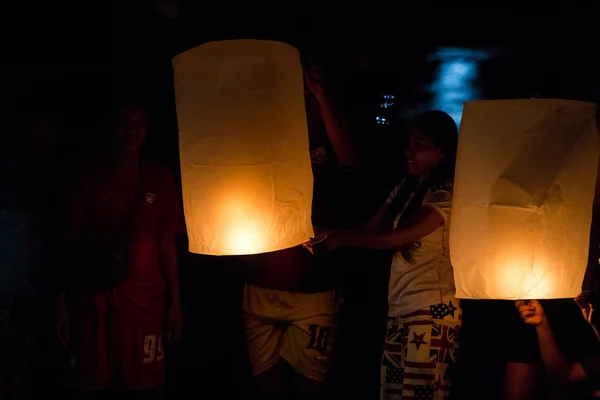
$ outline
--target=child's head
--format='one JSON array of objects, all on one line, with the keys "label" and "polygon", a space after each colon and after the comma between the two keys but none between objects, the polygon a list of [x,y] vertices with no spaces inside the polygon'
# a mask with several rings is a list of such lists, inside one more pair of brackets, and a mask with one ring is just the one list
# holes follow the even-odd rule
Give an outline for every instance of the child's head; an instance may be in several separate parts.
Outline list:
[{"label": "child's head", "polygon": [[441,111],[433,110],[418,115],[411,123],[409,127],[408,146],[406,151],[409,173],[413,175],[424,176],[434,175],[444,179],[449,179],[453,178],[458,137],[458,131],[454,120],[446,113]]}]

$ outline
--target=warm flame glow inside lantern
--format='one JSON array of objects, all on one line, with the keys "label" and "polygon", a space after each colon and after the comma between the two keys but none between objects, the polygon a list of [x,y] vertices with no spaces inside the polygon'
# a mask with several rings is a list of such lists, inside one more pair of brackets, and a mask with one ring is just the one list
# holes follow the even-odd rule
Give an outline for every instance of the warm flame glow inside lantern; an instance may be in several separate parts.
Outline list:
[{"label": "warm flame glow inside lantern", "polygon": [[458,297],[476,299],[539,299],[575,297],[579,294],[587,263],[590,229],[599,153],[594,104],[581,102],[545,99],[476,101],[465,104],[460,131],[450,235],[450,247]]},{"label": "warm flame glow inside lantern", "polygon": [[176,56],[173,60],[179,136],[184,208],[191,252],[212,255],[238,255],[264,253],[294,247],[308,240],[313,233],[311,224],[312,180],[304,100],[303,78],[299,54],[292,46],[278,42],[253,40],[232,40],[207,43]]}]

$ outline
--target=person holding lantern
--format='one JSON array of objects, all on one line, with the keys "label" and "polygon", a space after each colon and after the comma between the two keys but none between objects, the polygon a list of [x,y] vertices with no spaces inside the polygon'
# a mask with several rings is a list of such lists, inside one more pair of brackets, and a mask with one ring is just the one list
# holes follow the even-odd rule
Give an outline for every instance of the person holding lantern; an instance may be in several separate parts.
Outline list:
[{"label": "person holding lantern", "polygon": [[453,271],[449,256],[448,237],[452,199],[452,186],[458,135],[456,124],[449,115],[441,111],[429,111],[416,117],[409,127],[409,144],[406,152],[409,174],[392,192],[386,202],[361,231],[334,231],[314,240],[313,246],[323,246],[330,252],[343,247],[353,247],[380,250],[394,250],[388,294],[388,319],[381,373],[381,398],[387,400],[414,396],[418,398],[448,398],[451,386],[462,319],[462,313],[459,302],[455,297]]},{"label": "person holding lantern", "polygon": [[597,288],[598,258],[598,247],[600,230],[594,222],[591,227],[588,263],[582,287],[586,289],[576,300],[566,299],[516,302],[519,318],[515,317],[514,325],[508,333],[507,360],[504,381],[504,395],[507,400],[526,400],[548,396],[552,398],[576,398],[594,392],[594,388],[588,384],[594,382],[594,364],[597,360],[593,354],[600,352],[597,311],[600,306]]},{"label": "person holding lantern", "polygon": [[[518,314],[511,323],[511,328],[508,334],[504,383],[504,397],[508,400],[528,400],[548,395],[561,397],[566,390],[566,399],[581,395],[580,385],[574,383],[589,382],[594,382],[594,363],[598,360],[592,355],[600,350],[600,345],[598,333],[598,315],[600,286],[600,266],[599,262],[600,244],[600,226],[597,221],[600,214],[600,174],[598,174],[593,207],[593,217],[590,231],[588,261],[582,285],[583,292],[574,302],[570,299],[546,300],[517,303]],[[584,365],[579,362],[570,362],[584,360]],[[587,392],[593,391],[588,385]],[[507,316],[512,317],[510,311]],[[544,381],[548,377],[553,379]]]},{"label": "person holding lantern", "polygon": [[148,122],[146,111],[136,99],[125,98],[115,109],[110,128],[115,134],[106,158],[84,170],[82,178],[74,186],[69,201],[65,257],[67,266],[60,282],[62,291],[57,295],[55,329],[60,340],[70,351],[70,384],[85,398],[88,394],[112,396],[112,390],[121,390],[141,398],[156,398],[165,379],[165,342],[179,339],[183,328],[178,278],[178,266],[175,235],[185,230],[176,184],[168,170],[143,159],[140,150],[147,136]]},{"label": "person holding lantern", "polygon": [[[570,362],[560,349],[554,336],[551,324],[546,315],[544,308],[539,301],[533,300],[529,301],[517,301],[516,306],[523,322],[535,328],[541,358],[546,371],[553,381],[561,386],[573,386],[583,384],[586,388],[590,398],[598,398],[593,393],[600,395],[600,352],[584,358],[577,362]],[[600,340],[600,328],[595,311],[600,305],[600,297],[597,293],[589,292],[583,292],[575,301],[581,308],[584,318],[592,328],[599,342]]]},{"label": "person holding lantern", "polygon": [[[316,399],[323,398],[325,391],[324,381],[330,364],[336,319],[339,306],[336,291],[336,281],[332,273],[325,272],[315,265],[313,257],[303,247],[299,247],[261,256],[257,273],[245,271],[246,283],[243,296],[242,307],[251,368],[260,399],[275,399],[286,398],[288,392],[294,392],[298,398]],[[354,137],[330,96],[323,71],[311,61],[304,69],[305,81],[305,102],[314,179],[314,194],[312,208],[312,221],[316,232],[335,223],[336,205],[334,200],[344,175],[348,175],[358,166],[358,148]]]},{"label": "person holding lantern", "polygon": [[[597,354],[600,350],[597,316],[600,298],[595,290],[585,290],[575,301],[568,299],[529,301],[516,301],[517,311],[514,321],[510,321],[505,333],[507,347],[504,383],[504,398],[508,400],[526,400],[540,398],[585,398],[599,389],[591,385],[597,378]],[[596,261],[588,264],[587,272],[597,270],[597,241],[596,246],[590,247],[590,254],[594,255]],[[583,288],[594,287],[593,282],[585,282]],[[594,242],[596,227],[592,226],[592,236]],[[591,277],[594,273],[585,273]],[[508,318],[514,314],[507,313]]]}]

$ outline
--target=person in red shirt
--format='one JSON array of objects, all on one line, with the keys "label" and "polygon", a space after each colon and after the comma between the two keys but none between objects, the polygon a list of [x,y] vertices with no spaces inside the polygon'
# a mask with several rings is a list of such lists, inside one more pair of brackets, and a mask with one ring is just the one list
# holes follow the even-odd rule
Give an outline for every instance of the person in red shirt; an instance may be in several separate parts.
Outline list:
[{"label": "person in red shirt", "polygon": [[115,135],[112,147],[104,159],[83,170],[70,197],[66,259],[68,263],[62,282],[64,289],[58,297],[56,308],[56,332],[62,342],[71,352],[69,382],[81,394],[111,390],[134,390],[149,397],[158,395],[165,378],[164,340],[178,340],[183,329],[178,277],[178,267],[175,234],[185,231],[180,202],[175,182],[167,169],[144,160],[139,153],[147,135],[148,121],[144,108],[136,102],[126,101],[116,110],[113,127]]}]

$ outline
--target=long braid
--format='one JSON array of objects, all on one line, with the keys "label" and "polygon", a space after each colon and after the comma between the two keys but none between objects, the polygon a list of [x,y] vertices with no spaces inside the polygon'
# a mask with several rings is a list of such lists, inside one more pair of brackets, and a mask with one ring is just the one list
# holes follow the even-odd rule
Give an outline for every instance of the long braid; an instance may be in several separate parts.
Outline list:
[{"label": "long braid", "polygon": [[[424,180],[419,184],[417,176],[409,176],[402,181],[398,194],[389,207],[385,217],[385,230],[394,230],[394,223],[400,214],[397,226],[402,224],[417,212],[422,205],[424,198],[430,190],[438,190],[446,188],[448,182],[441,182],[432,176]],[[411,253],[417,243],[412,243],[399,250],[407,261],[411,261]]]}]

